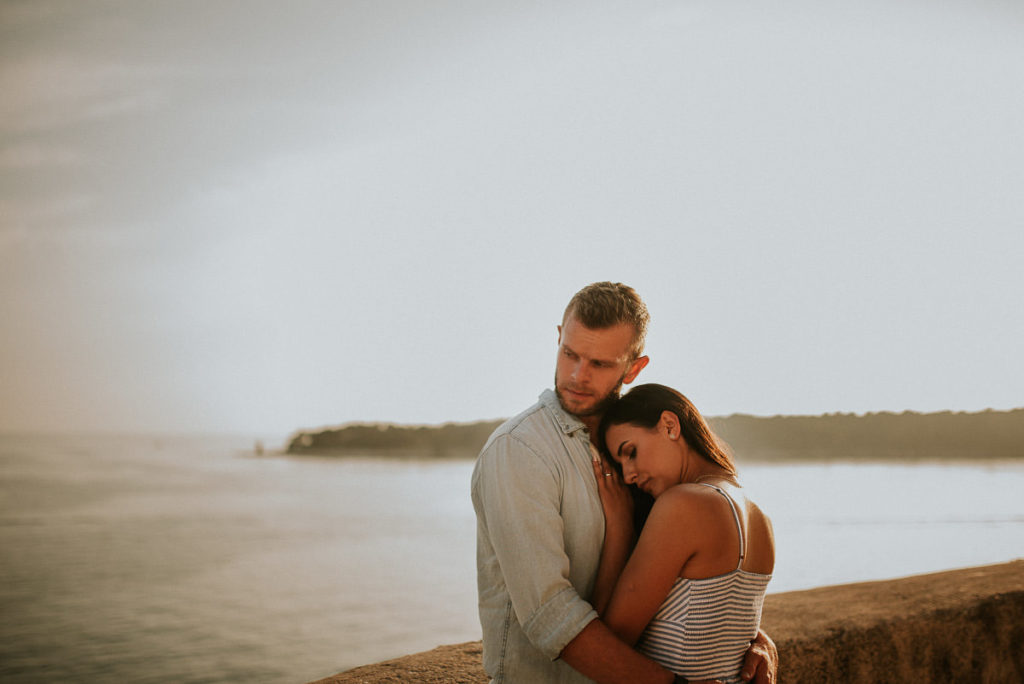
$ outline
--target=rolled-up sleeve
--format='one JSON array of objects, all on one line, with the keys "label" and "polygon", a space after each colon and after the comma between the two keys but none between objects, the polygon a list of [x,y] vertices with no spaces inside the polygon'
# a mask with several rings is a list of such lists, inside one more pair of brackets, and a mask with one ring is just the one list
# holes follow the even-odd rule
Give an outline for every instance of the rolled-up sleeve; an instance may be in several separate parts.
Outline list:
[{"label": "rolled-up sleeve", "polygon": [[540,651],[553,661],[565,647],[597,614],[589,603],[584,600],[570,581],[570,560],[565,548],[564,522],[561,515],[562,481],[565,475],[550,456],[539,453],[513,435],[497,435],[480,455],[473,480],[472,496],[480,523],[486,527],[486,538],[493,556],[492,573],[498,573],[511,602],[516,618],[529,641]]}]

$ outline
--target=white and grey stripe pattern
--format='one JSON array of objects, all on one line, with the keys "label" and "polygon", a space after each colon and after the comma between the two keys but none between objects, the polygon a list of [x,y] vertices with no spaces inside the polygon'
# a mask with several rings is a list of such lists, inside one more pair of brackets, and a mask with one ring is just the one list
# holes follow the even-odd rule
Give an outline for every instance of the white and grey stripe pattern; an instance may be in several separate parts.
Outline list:
[{"label": "white and grey stripe pattern", "polygon": [[[722,576],[703,579],[677,578],[667,597],[646,629],[638,645],[639,650],[675,673],[690,679],[717,679],[727,682],[737,682],[744,655],[757,632],[765,593],[771,576],[748,572],[738,568]],[[737,525],[740,529],[741,554],[745,546],[741,527],[737,516]],[[735,515],[735,504],[720,488],[714,487],[728,499]]]}]

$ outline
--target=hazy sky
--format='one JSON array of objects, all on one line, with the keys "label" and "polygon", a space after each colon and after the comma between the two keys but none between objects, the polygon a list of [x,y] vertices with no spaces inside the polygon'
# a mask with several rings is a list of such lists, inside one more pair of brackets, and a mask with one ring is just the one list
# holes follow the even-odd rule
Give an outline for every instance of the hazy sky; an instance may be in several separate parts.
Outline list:
[{"label": "hazy sky", "polygon": [[553,377],[556,327],[567,299],[585,283],[608,279],[634,285],[651,307],[650,365],[640,379],[678,386],[708,415],[1006,408],[1024,406],[1024,3],[1006,1],[560,2],[370,2],[2,0],[0,21],[0,430],[245,430],[270,434],[355,420],[438,423],[510,416],[530,404]]}]

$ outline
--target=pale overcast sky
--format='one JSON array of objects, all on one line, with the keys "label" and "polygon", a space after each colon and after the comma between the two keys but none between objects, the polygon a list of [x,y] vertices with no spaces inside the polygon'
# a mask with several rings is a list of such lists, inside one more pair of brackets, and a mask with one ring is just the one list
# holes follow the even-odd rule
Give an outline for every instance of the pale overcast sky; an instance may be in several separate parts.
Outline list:
[{"label": "pale overcast sky", "polygon": [[1010,408],[1024,405],[1024,3],[994,0],[721,2],[370,2],[3,0],[0,11],[0,430],[242,431],[269,435],[357,420],[433,423],[509,416],[529,405],[553,377],[556,326],[568,297],[589,281],[619,280],[636,286],[651,308],[650,365],[640,379],[678,386],[708,415]]}]

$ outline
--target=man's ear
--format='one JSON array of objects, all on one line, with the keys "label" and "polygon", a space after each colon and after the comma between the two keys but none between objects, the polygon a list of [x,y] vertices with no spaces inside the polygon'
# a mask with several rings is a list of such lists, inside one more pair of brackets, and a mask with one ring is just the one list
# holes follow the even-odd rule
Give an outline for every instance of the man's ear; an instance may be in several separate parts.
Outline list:
[{"label": "man's ear", "polygon": [[561,341],[562,327],[563,326],[559,325],[557,327],[557,344],[560,345]]},{"label": "man's ear", "polygon": [[623,384],[631,384],[633,381],[644,367],[649,363],[649,357],[645,356],[641,356],[632,362],[622,380]]}]

